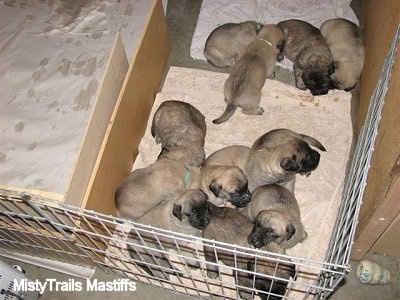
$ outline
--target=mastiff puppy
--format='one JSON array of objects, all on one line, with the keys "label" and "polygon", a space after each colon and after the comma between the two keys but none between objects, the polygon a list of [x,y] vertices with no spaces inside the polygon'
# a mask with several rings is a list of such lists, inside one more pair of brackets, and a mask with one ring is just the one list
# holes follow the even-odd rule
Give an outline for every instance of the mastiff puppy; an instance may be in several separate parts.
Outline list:
[{"label": "mastiff puppy", "polygon": [[332,83],[335,88],[347,91],[351,90],[356,84],[362,72],[364,60],[364,47],[360,27],[348,20],[340,18],[326,20],[321,26],[320,29],[321,33],[330,49],[334,62],[334,72],[331,76]]},{"label": "mastiff puppy", "polygon": [[311,171],[315,170],[319,164],[320,154],[309,146],[313,146],[322,151],[327,151],[319,141],[312,137],[304,134],[297,133],[288,129],[274,129],[258,138],[253,144],[245,168],[245,173],[249,181],[249,187],[251,191],[260,186],[268,184],[276,184],[285,185],[289,190],[294,191],[295,175],[298,174],[307,176],[311,174]]},{"label": "mastiff puppy", "polygon": [[327,94],[329,90],[332,86],[331,81],[331,75],[334,71],[333,66],[333,58],[329,48],[321,34],[319,29],[304,21],[292,19],[277,23],[283,30],[285,38],[284,55],[294,63],[294,72],[296,87],[303,90],[309,89],[312,95],[322,95]]},{"label": "mastiff puppy", "polygon": [[284,187],[277,185],[266,185],[258,188],[253,191],[253,199],[248,205],[239,211],[254,222],[254,226],[249,236],[249,241],[254,247],[259,248],[267,245],[271,243],[275,243],[285,249],[293,247],[308,237],[300,217],[300,210],[297,201],[292,193]]},{"label": "mastiff puppy", "polygon": [[202,184],[202,188],[208,195],[210,202],[217,206],[224,206],[243,207],[249,203],[251,199],[251,194],[248,188],[248,182],[243,170],[236,166],[220,165],[203,165],[201,168]]},{"label": "mastiff puppy", "polygon": [[163,158],[151,165],[143,168],[136,169],[129,174],[116,189],[115,197],[115,201],[117,212],[117,216],[128,219],[135,220],[142,216],[164,200],[181,193],[192,184],[192,179],[200,178],[200,169],[192,166],[185,166],[181,163]]},{"label": "mastiff puppy", "polygon": [[185,102],[174,100],[170,100],[162,103],[155,112],[152,123],[151,132],[152,136],[155,137],[157,144],[161,143],[162,149],[158,158],[168,158],[172,160],[178,161],[186,165],[199,166],[202,164],[205,158],[204,148],[206,129],[205,117],[201,112],[190,104]]},{"label": "mastiff puppy", "polygon": [[258,33],[256,39],[248,46],[231,71],[224,85],[224,91],[225,101],[227,105],[225,110],[221,116],[213,121],[214,124],[219,124],[228,120],[239,106],[244,114],[255,115],[261,115],[265,111],[259,106],[262,94],[261,91],[265,83],[266,79],[274,77],[274,71],[276,62],[278,57],[283,58],[281,53],[284,42],[284,36],[282,30],[277,26],[273,24],[269,24],[263,26]]},{"label": "mastiff puppy", "polygon": [[[282,262],[277,262],[267,257],[255,259],[250,252],[247,255],[246,250],[240,249],[241,253],[234,254],[234,250],[239,250],[234,246],[226,246],[226,249],[214,248],[210,243],[204,242],[203,246],[206,261],[211,262],[206,265],[208,277],[214,278],[218,278],[218,266],[210,263],[216,263],[221,260],[225,265],[238,269],[232,269],[232,274],[237,281],[237,284],[250,289],[259,289],[258,295],[263,299],[280,299],[282,297],[272,295],[268,297],[268,293],[272,293],[278,295],[284,295],[288,281],[277,280],[279,279],[272,280],[267,276],[274,276],[289,280],[290,277],[294,278],[295,269],[293,264]],[[202,232],[203,238],[236,245],[240,247],[248,247],[252,246],[248,242],[248,236],[252,229],[253,225],[250,219],[241,214],[237,210],[227,207],[219,207],[209,204],[210,208],[211,219],[209,224]],[[271,243],[260,249],[266,251],[284,254],[285,250],[277,244]],[[254,299],[250,290],[241,288],[239,291],[240,296],[245,299]],[[247,271],[256,272],[257,274],[251,274]]]},{"label": "mastiff puppy", "polygon": [[[138,265],[151,275],[167,279],[169,278],[169,273],[176,273],[178,266],[187,266],[195,268],[200,266],[196,257],[194,247],[189,241],[178,241],[179,249],[171,238],[160,235],[156,239],[154,234],[144,231],[139,234],[138,230],[132,230],[128,239],[128,250],[131,257],[143,263],[138,263]],[[210,217],[206,194],[200,190],[196,189],[189,189],[177,196],[162,202],[149,211],[144,215],[135,221],[145,225],[150,225],[159,228],[197,237],[201,237],[201,230],[205,228],[210,222]],[[152,249],[165,250],[172,254],[177,253],[186,257],[177,259],[176,264],[170,264],[173,260],[164,253],[143,248],[144,245]]]},{"label": "mastiff puppy", "polygon": [[304,134],[300,134],[288,129],[274,129],[259,137],[253,144],[251,148],[243,145],[234,145],[225,147],[218,150],[208,156],[203,165],[224,165],[237,166],[243,170],[248,180],[248,184],[250,192],[260,186],[268,184],[280,184],[286,186],[289,190],[294,191],[295,178],[295,174],[308,175],[319,165],[320,154],[309,146],[315,147],[322,151],[326,151],[324,147],[319,141],[312,137]]},{"label": "mastiff puppy", "polygon": [[254,40],[259,30],[262,25],[254,21],[248,21],[240,23],[230,23],[224,24],[214,29],[207,38],[203,54],[207,58],[208,62],[217,67],[223,68],[224,67],[231,67],[235,65],[236,55],[241,55],[249,44]]}]

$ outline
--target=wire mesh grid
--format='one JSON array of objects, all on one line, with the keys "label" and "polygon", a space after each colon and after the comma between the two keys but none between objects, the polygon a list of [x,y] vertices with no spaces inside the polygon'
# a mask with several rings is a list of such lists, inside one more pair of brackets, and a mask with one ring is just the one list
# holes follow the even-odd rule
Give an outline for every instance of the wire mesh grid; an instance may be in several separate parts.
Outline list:
[{"label": "wire mesh grid", "polygon": [[[339,265],[347,265],[349,261],[359,214],[360,209],[362,202],[375,143],[378,133],[378,129],[383,109],[398,46],[400,39],[400,25],[399,25],[388,54],[384,62],[382,72],[373,94],[371,98],[365,122],[363,126],[355,148],[349,171],[348,177],[345,183],[342,202],[331,240],[327,257],[327,261]],[[324,286],[328,285],[336,287],[342,278],[333,277],[329,278],[320,276],[320,285]]]},{"label": "wire mesh grid", "polygon": [[[222,295],[225,299],[252,298],[255,294],[264,299],[284,293],[283,299],[314,298],[322,298],[328,296],[350,270],[348,263],[359,212],[380,117],[399,39],[399,29],[383,69],[382,75],[370,104],[367,120],[358,141],[352,161],[349,175],[345,185],[343,199],[328,252],[326,261],[320,262],[213,241],[147,226],[91,211],[50,201],[36,196],[4,190],[0,190],[0,249],[19,252],[84,266],[93,265],[116,275],[198,297],[206,297],[210,295]],[[203,249],[208,251],[207,258]]]},{"label": "wire mesh grid", "polygon": [[[223,295],[226,299],[251,298],[256,294],[267,300],[269,296],[286,294],[282,299],[292,299],[293,292],[303,295],[313,296],[316,290],[332,291],[331,287],[318,287],[315,283],[319,273],[331,273],[336,276],[344,276],[346,269],[326,263],[292,257],[280,254],[208,240],[140,224],[90,211],[37,198],[33,200],[26,194],[21,195],[5,196],[8,192],[2,191],[2,207],[0,229],[2,233],[0,248],[25,252],[36,247],[45,257],[83,264],[91,263],[109,272],[141,282],[158,286],[178,292],[204,298],[210,295]],[[207,259],[204,254],[204,247],[209,250],[214,259]],[[14,230],[18,238],[11,236]]]}]

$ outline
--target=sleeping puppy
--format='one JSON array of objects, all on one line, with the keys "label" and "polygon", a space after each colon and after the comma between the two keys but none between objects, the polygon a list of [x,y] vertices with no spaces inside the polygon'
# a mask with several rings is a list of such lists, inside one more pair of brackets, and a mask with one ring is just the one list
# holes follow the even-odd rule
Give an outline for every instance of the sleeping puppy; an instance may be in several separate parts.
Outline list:
[{"label": "sleeping puppy", "polygon": [[214,29],[207,38],[203,54],[207,58],[208,62],[217,67],[223,68],[224,67],[231,67],[235,65],[235,59],[236,55],[241,55],[249,44],[254,40],[259,30],[262,25],[253,21],[247,21],[240,23],[230,23],[224,24]]},{"label": "sleeping puppy", "polygon": [[214,152],[208,156],[204,162],[202,167],[210,165],[222,165],[235,166],[245,170],[245,167],[248,161],[251,149],[250,147],[242,145],[230,145],[232,146],[227,146],[220,149]]},{"label": "sleeping puppy", "polygon": [[115,201],[117,212],[117,216],[128,219],[135,220],[145,214],[155,206],[159,204],[164,200],[172,197],[182,192],[189,187],[193,180],[200,177],[200,169],[192,166],[185,166],[181,163],[163,158],[153,164],[143,168],[136,169],[129,174],[116,189],[115,197]]},{"label": "sleeping puppy", "polygon": [[238,167],[223,165],[206,165],[201,167],[202,184],[202,188],[208,195],[210,202],[217,206],[223,206],[243,207],[249,203],[251,199],[251,194],[248,188],[248,182],[243,170]]},{"label": "sleeping puppy", "polygon": [[309,146],[313,146],[322,151],[327,151],[319,141],[312,137],[304,134],[300,134],[288,129],[274,129],[261,136],[253,143],[245,169],[245,173],[248,179],[250,192],[256,188],[268,184],[278,184],[286,186],[290,191],[294,192],[295,175],[298,174],[307,176],[318,167],[320,156],[318,152]]},{"label": "sleeping puppy", "polygon": [[155,112],[152,122],[151,133],[157,143],[162,145],[162,150],[158,158],[168,158],[172,160],[178,161],[186,165],[199,166],[202,164],[205,158],[204,148],[206,129],[205,117],[202,113],[190,104],[185,102],[174,100],[170,100],[162,103]]},{"label": "sleeping puppy", "polygon": [[320,29],[321,33],[330,49],[334,62],[334,73],[331,75],[332,83],[335,88],[347,91],[351,90],[356,84],[362,72],[364,60],[364,49],[360,27],[348,20],[340,18],[326,20],[321,26]]},{"label": "sleeping puppy", "polygon": [[218,150],[208,156],[203,165],[226,165],[237,166],[243,170],[248,180],[248,184],[250,192],[260,186],[268,184],[279,184],[283,185],[293,192],[294,188],[296,174],[308,175],[319,165],[320,154],[309,146],[313,146],[322,151],[326,151],[322,144],[314,138],[307,135],[297,133],[288,129],[274,129],[259,137],[253,144],[251,148],[243,145],[234,145],[225,147]]},{"label": "sleeping puppy", "polygon": [[309,89],[312,95],[322,95],[327,94],[329,90],[332,86],[331,81],[331,75],[333,72],[333,58],[328,46],[320,33],[319,29],[304,21],[292,19],[284,21],[278,23],[278,26],[282,28],[285,38],[284,55],[294,63],[294,72],[296,87],[303,90]]},{"label": "sleeping puppy", "polygon": [[266,79],[274,77],[274,71],[277,58],[283,48],[284,38],[282,30],[277,26],[273,24],[269,24],[263,26],[258,33],[256,39],[248,46],[231,71],[224,85],[224,94],[227,105],[225,110],[221,116],[213,121],[214,124],[220,124],[228,120],[234,113],[237,107],[241,107],[244,114],[255,115],[261,115],[265,111],[259,106],[261,99],[261,90],[265,83]]},{"label": "sleeping puppy", "polygon": [[[259,290],[258,295],[263,299],[279,299],[282,297],[269,295],[264,293],[271,293],[281,295],[285,293],[287,282],[276,279],[273,281],[267,277],[264,277],[259,274],[274,276],[284,279],[288,279],[294,276],[295,269],[293,264],[282,262],[277,263],[265,256],[265,258],[258,258],[256,263],[254,257],[249,253],[247,256],[244,249],[240,249],[240,254],[234,254],[234,249],[239,250],[233,244],[242,247],[250,247],[248,240],[248,236],[252,229],[253,225],[250,219],[241,214],[237,210],[227,207],[217,207],[209,203],[211,218],[209,225],[203,229],[202,234],[203,238],[230,244],[232,246],[226,245],[227,249],[215,248],[211,246],[207,242],[203,242],[205,258],[208,262],[206,267],[208,276],[212,278],[218,277],[218,266],[210,263],[215,263],[221,261],[226,265],[239,270],[232,270],[233,275],[237,281],[238,285],[251,289],[255,287]],[[261,250],[284,254],[285,250],[277,244],[270,243],[265,247],[261,248]],[[249,290],[239,288],[239,293],[242,298],[247,299],[253,299],[253,296]],[[246,271],[261,273],[254,275],[250,274]]]},{"label": "sleeping puppy", "polygon": [[292,193],[284,187],[277,185],[266,185],[258,188],[253,191],[253,199],[246,207],[239,209],[241,213],[253,221],[254,226],[249,236],[249,243],[258,248],[265,246],[271,243],[275,243],[285,249],[293,247],[298,243],[307,238],[307,234],[302,223],[300,216],[300,210],[297,201]]},{"label": "sleeping puppy", "polygon": [[[206,194],[200,190],[196,189],[190,189],[185,191],[178,196],[164,201],[153,208],[144,215],[135,221],[145,225],[150,225],[159,228],[197,237],[201,237],[201,230],[205,228],[210,222],[210,217]],[[165,250],[171,253],[177,253],[177,247],[171,238],[160,235],[155,239],[153,234],[142,231],[139,237],[138,231],[132,230],[128,239],[128,250],[132,258],[145,263],[138,263],[143,269],[151,275],[161,278],[169,279],[169,272],[175,272],[175,267],[164,253],[144,249],[141,245],[145,242],[147,247],[154,249]],[[177,264],[196,268],[199,267],[199,263],[194,254],[195,252],[190,242],[183,241],[179,241],[179,255],[183,255],[188,258],[180,258]],[[130,243],[137,245],[136,247]],[[150,267],[155,264],[156,266]]]}]

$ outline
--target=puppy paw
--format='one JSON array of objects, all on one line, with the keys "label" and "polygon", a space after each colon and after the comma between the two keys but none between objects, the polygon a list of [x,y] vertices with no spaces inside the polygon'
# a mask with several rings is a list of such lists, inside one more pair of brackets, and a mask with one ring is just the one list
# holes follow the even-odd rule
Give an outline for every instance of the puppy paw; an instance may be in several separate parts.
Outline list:
[{"label": "puppy paw", "polygon": [[258,115],[262,115],[264,113],[264,109],[261,107],[257,107],[257,113]]},{"label": "puppy paw", "polygon": [[207,277],[211,279],[217,279],[219,276],[218,272],[208,270],[207,273]]}]

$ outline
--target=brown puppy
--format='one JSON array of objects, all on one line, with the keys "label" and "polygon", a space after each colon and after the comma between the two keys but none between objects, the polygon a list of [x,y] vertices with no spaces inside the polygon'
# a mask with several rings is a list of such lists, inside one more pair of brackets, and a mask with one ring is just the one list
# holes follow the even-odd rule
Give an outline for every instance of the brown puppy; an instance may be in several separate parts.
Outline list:
[{"label": "brown puppy", "polygon": [[256,38],[257,33],[262,25],[253,21],[248,21],[240,23],[230,23],[224,24],[214,29],[209,35],[205,44],[204,55],[210,63],[216,67],[231,67],[235,65],[236,55],[241,55],[249,44]]},{"label": "brown puppy", "polygon": [[330,49],[334,60],[334,72],[331,76],[332,82],[335,88],[342,89],[348,91],[352,89],[356,84],[362,72],[364,60],[364,49],[360,27],[348,20],[340,18],[326,20],[321,26],[320,29],[321,33]]},{"label": "brown puppy", "polygon": [[[206,194],[200,190],[196,189],[189,189],[180,194],[179,196],[167,199],[153,208],[144,215],[136,220],[139,224],[150,225],[158,228],[194,236],[201,237],[201,230],[205,228],[209,223],[210,217]],[[171,272],[176,273],[174,266],[168,258],[166,254],[157,251],[147,250],[142,246],[152,247],[151,249],[165,250],[171,253],[179,252],[179,255],[183,255],[188,258],[182,258],[176,263],[184,266],[199,267],[199,263],[194,254],[195,252],[190,242],[184,241],[179,241],[179,251],[171,238],[160,235],[155,239],[154,234],[145,231],[141,232],[139,237],[138,231],[132,230],[128,239],[128,250],[132,258],[142,262],[137,264],[151,275],[163,278],[168,279]],[[151,267],[154,263],[157,266]]]},{"label": "brown puppy", "polygon": [[132,171],[122,182],[116,190],[115,197],[115,202],[117,210],[117,216],[129,219],[134,220],[142,216],[165,199],[170,198],[182,192],[188,187],[191,182],[191,178],[200,178],[200,169],[189,166],[185,166],[181,163],[164,158],[157,161],[152,165]]},{"label": "brown puppy", "polygon": [[240,209],[240,212],[253,221],[254,226],[249,237],[249,242],[258,249],[271,243],[275,243],[285,249],[290,248],[307,238],[307,234],[302,223],[300,216],[300,210],[297,201],[292,193],[284,187],[277,185],[266,185],[258,188],[253,191],[253,200],[245,207]]},{"label": "brown puppy", "polygon": [[[268,298],[268,292],[278,295],[284,295],[288,281],[278,280],[273,281],[267,277],[258,274],[262,274],[289,280],[289,278],[294,276],[294,265],[287,263],[277,262],[267,257],[264,259],[258,258],[256,264],[253,256],[250,253],[246,254],[244,249],[238,249],[234,246],[226,246],[226,249],[217,248],[211,247],[209,242],[204,241],[204,250],[206,261],[214,263],[221,261],[226,265],[239,270],[232,270],[234,278],[237,279],[237,284],[251,289],[255,287],[258,291],[258,295],[263,299],[279,299],[280,297],[275,298],[272,295]],[[209,224],[202,232],[203,238],[236,245],[240,247],[250,247],[248,240],[248,235],[253,226],[251,220],[241,214],[237,210],[227,207],[219,207],[209,204],[210,208],[211,219]],[[263,247],[262,250],[283,254],[285,253],[284,249],[275,244],[271,243],[267,247]],[[207,264],[208,276],[215,279],[218,275],[218,267],[213,264]],[[253,299],[251,292],[246,289],[239,289],[239,295],[245,299]],[[259,273],[255,275],[250,275],[247,271]],[[234,254],[234,250],[240,250],[239,253]]]},{"label": "brown puppy", "polygon": [[205,165],[201,167],[202,184],[200,188],[207,193],[210,202],[217,206],[226,205],[230,205],[238,207],[243,207],[249,203],[251,199],[251,194],[248,188],[248,182],[243,170],[238,167],[223,165]]},{"label": "brown puppy", "polygon": [[274,70],[278,55],[280,54],[284,43],[284,38],[282,30],[278,26],[271,24],[263,26],[258,33],[256,39],[248,46],[243,54],[236,63],[224,85],[224,94],[227,105],[225,110],[221,116],[213,121],[214,124],[219,124],[228,120],[234,113],[237,107],[241,107],[244,114],[255,115],[261,115],[265,111],[259,106],[261,99],[261,90],[265,83],[265,79],[274,77]]},{"label": "brown puppy", "polygon": [[282,28],[285,38],[284,55],[294,63],[293,67],[294,71],[296,87],[303,90],[309,89],[312,95],[322,95],[327,94],[332,85],[330,76],[333,72],[333,58],[328,46],[320,33],[319,29],[304,21],[292,19],[284,21],[278,23],[278,26]]},{"label": "brown puppy", "polygon": [[151,132],[152,136],[155,137],[157,143],[162,145],[162,150],[158,158],[166,158],[181,162],[186,165],[199,166],[203,163],[205,157],[204,148],[206,129],[205,117],[202,113],[190,104],[185,102],[174,100],[170,100],[161,103],[154,115],[152,123]]}]

